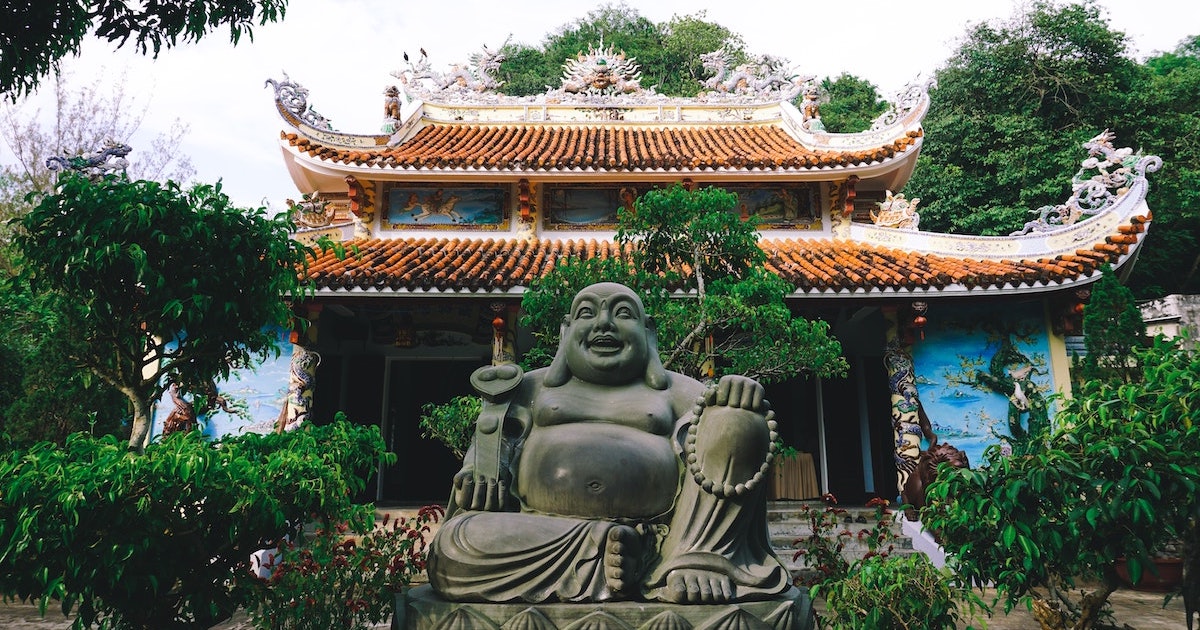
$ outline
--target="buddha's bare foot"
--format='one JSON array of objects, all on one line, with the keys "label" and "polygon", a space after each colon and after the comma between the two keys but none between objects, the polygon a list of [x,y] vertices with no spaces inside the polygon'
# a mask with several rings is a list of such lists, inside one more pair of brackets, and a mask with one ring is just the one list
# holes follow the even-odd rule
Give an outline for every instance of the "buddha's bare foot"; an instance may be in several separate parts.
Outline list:
[{"label": "buddha's bare foot", "polygon": [[734,584],[728,576],[718,572],[699,569],[675,569],[668,574],[663,594],[663,598],[674,603],[699,604],[718,604],[733,601],[736,595]]},{"label": "buddha's bare foot", "polygon": [[634,593],[639,586],[640,568],[640,561],[642,553],[641,539],[636,530],[626,525],[614,525],[608,530],[604,556],[604,568],[606,581],[610,591],[615,594],[628,595]]}]

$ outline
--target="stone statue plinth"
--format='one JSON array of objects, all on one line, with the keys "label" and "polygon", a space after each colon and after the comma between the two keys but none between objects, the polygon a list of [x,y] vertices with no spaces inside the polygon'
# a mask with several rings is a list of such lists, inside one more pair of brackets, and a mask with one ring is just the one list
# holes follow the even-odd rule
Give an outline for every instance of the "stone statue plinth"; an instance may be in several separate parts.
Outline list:
[{"label": "stone statue plinth", "polygon": [[397,596],[393,630],[497,630],[501,629],[554,630],[814,630],[816,626],[811,601],[806,589],[793,588],[770,600],[707,605],[628,601],[585,604],[556,603],[532,604],[457,603],[443,600],[427,584]]}]

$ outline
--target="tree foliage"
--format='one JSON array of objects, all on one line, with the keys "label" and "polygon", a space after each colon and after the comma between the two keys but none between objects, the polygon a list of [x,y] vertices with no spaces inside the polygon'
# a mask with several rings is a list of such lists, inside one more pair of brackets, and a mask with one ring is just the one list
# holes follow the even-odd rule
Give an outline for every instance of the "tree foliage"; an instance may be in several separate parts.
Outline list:
[{"label": "tree foliage", "polygon": [[130,402],[133,414],[130,448],[140,449],[150,427],[149,404],[160,396],[168,382],[178,384],[183,392],[202,393],[210,391],[212,381],[277,350],[277,341],[266,325],[289,325],[290,309],[284,300],[299,291],[297,271],[309,250],[289,238],[290,222],[286,217],[267,218],[265,209],[247,210],[234,207],[219,185],[197,185],[184,192],[174,181],[165,184],[111,175],[94,180],[71,172],[21,220],[22,231],[15,239],[20,252],[20,274],[16,280],[32,291],[56,296],[58,313],[87,344],[70,358],[122,393]]},{"label": "tree foliage", "polygon": [[1096,3],[1087,0],[1074,4],[1034,3],[1023,7],[1009,20],[972,26],[956,51],[937,73],[931,108],[924,122],[926,142],[907,191],[922,198],[922,227],[929,230],[998,235],[1019,229],[1038,207],[1060,203],[1070,195],[1070,178],[1085,156],[1080,145],[1106,129],[1114,131],[1119,144],[1162,157],[1166,166],[1154,178],[1148,202],[1156,220],[1130,284],[1140,297],[1200,290],[1194,269],[1200,252],[1195,236],[1200,226],[1198,151],[1195,139],[1200,133],[1200,60],[1193,45],[1139,64],[1130,56],[1127,35],[1112,28]]},{"label": "tree foliage", "polygon": [[703,10],[695,15],[675,16],[665,24],[655,24],[624,4],[606,4],[549,34],[538,48],[512,44],[505,49],[506,59],[501,66],[502,90],[509,95],[535,95],[560,86],[564,62],[601,45],[623,52],[637,60],[642,72],[641,85],[661,93],[676,96],[693,96],[701,89],[705,74],[699,56],[725,46],[737,55],[743,55],[742,39],[723,26],[705,20]]},{"label": "tree foliage", "polygon": [[1129,143],[1147,154],[1156,154],[1163,158],[1164,166],[1153,178],[1148,203],[1154,215],[1154,224],[1128,282],[1138,298],[1154,298],[1170,293],[1200,293],[1200,34],[1186,39],[1173,51],[1150,58],[1145,64],[1137,84],[1127,95],[1130,103],[1125,109],[1126,128],[1131,129]]},{"label": "tree foliage", "polygon": [[[504,82],[501,91],[516,96],[536,95],[560,86],[564,62],[601,45],[623,52],[637,60],[642,72],[641,86],[669,96],[692,97],[705,90],[704,83],[709,77],[701,62],[701,55],[724,48],[738,65],[752,59],[742,36],[717,23],[708,21],[704,10],[688,15],[676,15],[664,23],[655,24],[625,4],[606,4],[549,34],[538,47],[513,44],[503,48],[507,59],[501,64],[500,77]],[[837,131],[862,131],[885,109],[872,84],[844,73],[835,79],[826,78],[821,85],[828,95],[822,107],[822,118],[828,110]]]},{"label": "tree foliage", "polygon": [[1106,265],[1102,270],[1102,278],[1091,286],[1091,295],[1084,312],[1083,327],[1086,355],[1079,360],[1079,378],[1083,380],[1114,380],[1130,382],[1140,376],[1140,368],[1133,360],[1133,350],[1142,346],[1146,340],[1146,326],[1131,291],[1120,282],[1110,267]]},{"label": "tree foliage", "polygon": [[[51,110],[48,116],[28,103],[4,104],[0,110],[0,136],[12,152],[15,163],[0,165],[0,247],[6,248],[11,238],[11,219],[21,216],[31,208],[25,197],[31,192],[50,193],[53,187],[54,175],[46,163],[51,157],[73,157],[94,153],[110,143],[128,144],[144,119],[149,103],[139,103],[127,88],[124,73],[111,82],[104,76],[95,76],[90,83],[81,84],[67,73],[59,73],[53,78]],[[188,130],[188,125],[177,119],[170,130],[153,138],[130,162],[127,171],[133,179],[189,181],[195,171],[189,158],[180,152],[179,147]],[[0,268],[11,271],[11,262],[6,252],[0,252]]]},{"label": "tree foliage", "polygon": [[46,0],[34,2],[15,2],[6,4],[6,18],[0,28],[0,91],[13,100],[32,92],[46,75],[57,70],[63,57],[78,54],[84,38],[90,34],[122,47],[131,40],[138,53],[157,56],[162,49],[197,41],[217,28],[228,26],[231,41],[236,45],[243,34],[252,37],[253,24],[265,24],[283,19],[288,0],[162,0],[146,3],[132,3],[125,0]]},{"label": "tree foliage", "polygon": [[[1072,398],[1064,400],[1056,419],[1056,430],[1044,438],[1044,448],[1021,456],[1005,456],[996,445],[987,449],[982,467],[971,469],[940,468],[937,480],[928,489],[930,504],[922,513],[923,525],[938,533],[944,549],[956,559],[956,571],[971,584],[993,583],[1008,610],[1028,599],[1044,628],[1090,628],[1119,580],[1113,565],[1118,558],[1128,558],[1131,579],[1136,582],[1152,567],[1152,557],[1171,541],[1183,541],[1193,555],[1198,532],[1195,521],[1200,474],[1200,356],[1160,338],[1150,347],[1130,351],[1141,370],[1131,383],[1119,378],[1085,380]],[[1080,599],[1072,592],[1077,580],[1100,586]]]},{"label": "tree foliage", "polygon": [[82,431],[97,435],[114,434],[127,431],[128,405],[126,399],[114,389],[77,366],[71,357],[83,351],[87,342],[66,318],[60,317],[53,294],[32,293],[19,285],[6,287],[0,294],[0,317],[5,333],[0,339],[0,432],[19,445],[43,441],[63,443],[70,434]]},{"label": "tree foliage", "polygon": [[251,553],[276,543],[308,521],[349,522],[355,531],[366,531],[372,517],[365,506],[353,506],[352,497],[363,490],[368,475],[386,455],[378,428],[341,421],[282,434],[245,435],[209,442],[199,432],[179,433],[149,445],[143,455],[130,454],[118,438],[74,434],[61,447],[46,442],[0,456],[0,585],[0,594],[49,606],[60,605],[64,615],[75,614],[74,628],[104,627],[155,630],[166,628],[206,628],[229,616],[260,588],[251,566]]},{"label": "tree foliage", "polygon": [[821,121],[828,132],[835,133],[853,133],[868,130],[875,119],[887,109],[887,103],[880,98],[876,87],[868,81],[843,72],[836,78],[826,78],[821,82],[822,100],[820,107]]},{"label": "tree foliage", "polygon": [[734,211],[737,199],[732,193],[712,187],[689,191],[678,183],[669,188],[652,190],[640,197],[632,211],[623,208],[619,213],[618,243],[630,256],[604,259],[574,260],[562,264],[534,284],[523,300],[524,324],[530,327],[539,345],[526,354],[526,362],[532,366],[547,364],[557,347],[562,318],[576,292],[588,284],[601,281],[622,282],[640,293],[655,322],[664,366],[698,378],[736,373],[768,383],[807,373],[825,376],[844,373],[847,367],[838,342],[828,335],[828,323],[795,316],[783,301],[791,287],[764,267],[765,255],[758,245],[757,228]]},{"label": "tree foliage", "polygon": [[[0,295],[0,327],[11,333],[0,338],[0,373],[12,375],[0,380],[0,429],[19,442],[48,440],[60,443],[73,431],[90,431],[100,434],[120,431],[129,414],[125,399],[110,386],[77,366],[70,356],[79,354],[85,342],[56,310],[53,296],[25,291],[18,285]],[[11,243],[17,219],[34,207],[29,192],[51,193],[55,177],[46,162],[51,157],[87,155],[105,146],[106,142],[127,143],[139,127],[147,106],[138,104],[125,88],[123,75],[111,83],[101,75],[82,85],[64,72],[54,76],[50,116],[44,117],[29,104],[3,105],[0,114],[0,135],[11,150],[16,162],[0,166],[0,274],[6,277],[15,273]],[[188,179],[194,174],[190,162],[178,149],[187,126],[177,121],[170,132],[154,137],[145,151],[137,152],[126,170],[136,179]]]}]

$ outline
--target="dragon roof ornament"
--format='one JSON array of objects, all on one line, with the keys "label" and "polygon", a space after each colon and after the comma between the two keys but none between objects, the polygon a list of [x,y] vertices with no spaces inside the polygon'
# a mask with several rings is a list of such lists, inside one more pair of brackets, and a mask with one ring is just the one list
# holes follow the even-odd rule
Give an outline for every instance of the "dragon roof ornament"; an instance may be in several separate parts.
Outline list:
[{"label": "dragon roof ornament", "polygon": [[102,148],[86,155],[82,154],[74,157],[58,156],[51,157],[46,160],[46,167],[54,172],[72,170],[82,173],[90,178],[98,178],[108,174],[124,173],[128,166],[126,156],[133,150],[129,145],[111,140],[107,140]]},{"label": "dragon roof ornament", "polygon": [[715,51],[701,55],[702,64],[706,70],[713,73],[703,84],[709,91],[705,96],[712,97],[730,94],[748,96],[763,100],[792,101],[806,86],[815,85],[815,76],[801,75],[786,66],[786,59],[765,55],[750,63],[735,65],[734,55],[723,47]]},{"label": "dragon roof ornament", "polygon": [[275,98],[280,108],[300,121],[318,129],[333,130],[331,121],[317,112],[308,104],[307,99],[309,91],[298,83],[291,81],[286,72],[282,72],[284,78],[280,81],[268,78],[263,86],[271,85],[275,92]]},{"label": "dragon roof ornament", "polygon": [[410,99],[424,99],[432,97],[461,96],[493,91],[499,88],[503,83],[498,77],[500,65],[506,57],[499,49],[494,51],[484,45],[479,52],[470,54],[466,63],[455,63],[444,73],[433,70],[426,51],[421,47],[417,61],[412,61],[407,52],[402,53],[408,68],[391,72],[401,83],[400,87],[406,102]]},{"label": "dragon roof ornament", "polygon": [[880,226],[912,231],[918,231],[920,217],[916,210],[921,198],[906,199],[903,193],[893,194],[892,190],[887,190],[885,201],[876,203],[879,211],[870,210],[870,216],[874,224]]},{"label": "dragon roof ornament", "polygon": [[931,77],[923,81],[913,81],[897,92],[888,109],[872,122],[870,130],[876,130],[886,128],[899,122],[910,113],[915,110],[928,100],[928,92],[937,86],[936,79]]},{"label": "dragon roof ornament", "polygon": [[1143,156],[1126,147],[1117,149],[1112,142],[1116,136],[1110,130],[1105,131],[1081,145],[1088,150],[1088,156],[1081,164],[1081,168],[1072,178],[1072,193],[1065,203],[1057,205],[1047,205],[1032,211],[1038,215],[1036,219],[1026,222],[1021,230],[1013,232],[1011,236],[1057,231],[1070,226],[1085,218],[1099,214],[1110,208],[1125,194],[1136,179],[1144,179],[1147,172],[1155,172],[1162,166],[1162,159],[1156,155]]}]

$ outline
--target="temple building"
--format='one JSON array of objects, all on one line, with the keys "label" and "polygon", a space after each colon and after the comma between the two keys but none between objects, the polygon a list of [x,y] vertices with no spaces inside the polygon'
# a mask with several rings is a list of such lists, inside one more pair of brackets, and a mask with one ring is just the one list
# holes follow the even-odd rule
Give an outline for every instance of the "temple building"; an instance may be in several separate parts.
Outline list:
[{"label": "temple building", "polygon": [[437,73],[424,55],[409,63],[385,92],[381,130],[358,134],[337,132],[309,105],[307,90],[286,78],[270,81],[283,125],[279,141],[285,167],[299,190],[290,207],[300,227],[295,237],[310,243],[323,237],[339,242],[347,255],[320,254],[307,269],[316,293],[296,308],[309,325],[293,336],[293,390],[280,420],[291,423],[344,411],[357,422],[378,424],[399,461],[379,474],[375,498],[387,501],[439,501],[459,464],[442,445],[422,438],[417,422],[422,405],[469,393],[468,375],[483,363],[519,358],[530,339],[518,322],[521,296],[534,280],[565,258],[616,256],[616,212],[650,189],[673,185],[718,186],[738,195],[741,215],[757,217],[769,268],[794,287],[786,299],[797,314],[828,321],[851,367],[845,379],[800,378],[767,387],[785,443],[812,456],[814,481],[803,494],[832,492],[841,497],[893,496],[930,430],[978,461],[986,445],[1018,442],[1053,416],[1050,394],[1069,390],[1068,341],[1080,334],[1080,311],[1104,263],[1126,273],[1150,226],[1145,172],[1158,169],[1158,158],[1133,155],[1103,133],[1080,149],[1083,165],[1062,205],[1040,209],[1021,232],[1003,238],[922,232],[918,200],[902,194],[926,139],[921,124],[929,104],[928,83],[903,89],[870,129],[856,134],[824,131],[813,81],[773,62],[735,66],[723,50],[703,57],[712,76],[696,98],[667,97],[641,85],[636,60],[599,46],[566,63],[561,87],[528,98],[497,93],[498,55],[485,48],[468,62]]}]

